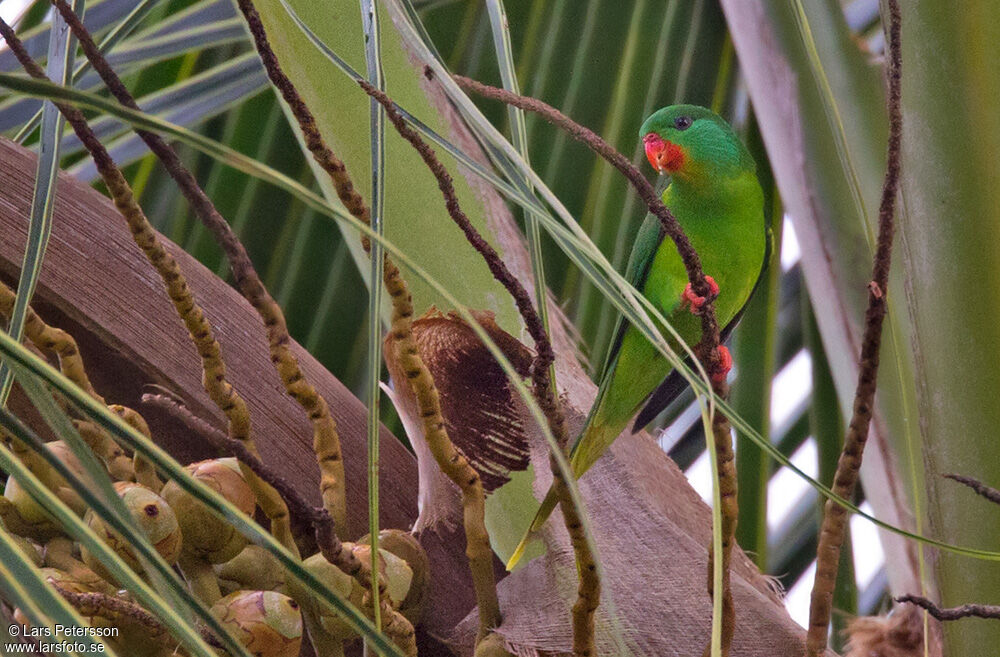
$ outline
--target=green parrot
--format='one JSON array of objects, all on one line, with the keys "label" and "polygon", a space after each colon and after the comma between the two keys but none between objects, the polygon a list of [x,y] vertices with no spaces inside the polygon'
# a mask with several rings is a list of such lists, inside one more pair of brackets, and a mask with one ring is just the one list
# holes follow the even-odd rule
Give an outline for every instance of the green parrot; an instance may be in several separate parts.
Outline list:
[{"label": "green parrot", "polygon": [[[662,200],[679,222],[698,253],[712,292],[717,294],[715,308],[723,339],[731,332],[764,271],[771,244],[763,210],[763,197],[753,158],[726,121],[707,108],[691,105],[675,105],[656,111],[643,123],[640,133],[650,165],[671,179],[662,194]],[[633,433],[644,427],[686,386],[683,378],[635,327],[620,317],[606,361],[599,390],[584,428],[571,448],[571,465],[576,478],[584,474],[636,416]],[[650,300],[690,346],[698,343],[701,333],[700,310],[706,299],[692,292],[684,265],[672,240],[665,238],[658,218],[650,212],[639,229],[627,266],[626,280]],[[507,563],[508,571],[518,563],[529,540],[542,526],[557,503],[551,488],[527,533]],[[724,378],[733,363],[727,348],[720,345],[719,352]]]}]

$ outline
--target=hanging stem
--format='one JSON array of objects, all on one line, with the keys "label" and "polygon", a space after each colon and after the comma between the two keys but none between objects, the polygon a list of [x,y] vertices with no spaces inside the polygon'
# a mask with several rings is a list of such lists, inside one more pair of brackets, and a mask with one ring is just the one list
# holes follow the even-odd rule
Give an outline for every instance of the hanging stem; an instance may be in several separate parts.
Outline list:
[{"label": "hanging stem", "polygon": [[971,477],[955,474],[945,474],[944,477],[962,484],[970,488],[977,494],[987,500],[996,504],[1000,504],[1000,491],[985,484]]},{"label": "hanging stem", "polygon": [[925,610],[938,621],[952,621],[967,618],[1000,619],[1000,605],[967,604],[951,608],[941,608],[928,599],[921,596],[911,595],[904,595],[894,599],[900,603],[908,603],[913,604]]},{"label": "hanging stem", "polygon": [[[852,416],[833,482],[833,491],[842,498],[851,499],[857,483],[872,416],[876,389],[882,328],[886,310],[886,298],[894,225],[894,217],[901,167],[900,149],[902,128],[901,93],[900,14],[898,0],[888,0],[887,33],[889,135],[887,164],[879,209],[877,242],[871,282],[868,287],[868,299],[859,365],[859,371]],[[825,505],[817,552],[817,566],[811,598],[809,627],[807,631],[806,652],[807,657],[818,657],[826,649],[828,628],[832,611],[832,600],[848,518],[846,509],[828,500]]]},{"label": "hanging stem", "polygon": [[[75,339],[68,332],[48,325],[37,314],[32,307],[27,306],[24,327],[24,336],[37,348],[43,352],[57,357],[61,372],[82,390],[102,403],[106,403],[93,387],[87,373]],[[134,480],[134,472],[131,462],[125,455],[124,450],[114,442],[106,432],[100,430],[91,422],[83,420],[73,420],[74,424],[89,445],[101,458],[112,475],[119,480]],[[15,303],[16,295],[12,289],[0,282],[0,316],[9,318]],[[11,445],[15,452],[23,456],[22,450],[16,445]]]}]

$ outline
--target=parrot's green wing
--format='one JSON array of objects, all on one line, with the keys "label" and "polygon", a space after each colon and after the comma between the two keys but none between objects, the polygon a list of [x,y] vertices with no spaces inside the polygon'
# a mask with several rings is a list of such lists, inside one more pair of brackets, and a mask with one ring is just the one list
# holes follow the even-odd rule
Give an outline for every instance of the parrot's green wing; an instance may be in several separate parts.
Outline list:
[{"label": "parrot's green wing", "polygon": [[[641,430],[658,415],[675,399],[684,391],[688,384],[680,371],[674,369],[650,396],[643,408],[637,416],[632,427],[633,434]],[[765,276],[773,247],[773,235],[770,227],[766,227],[765,252],[761,268],[747,302],[753,297]],[[744,314],[746,307],[746,302],[720,333],[720,344],[726,342]],[[684,359],[688,367],[692,366],[691,358]]]},{"label": "parrot's green wing", "polygon": [[[629,284],[641,292],[648,276],[657,250],[664,239],[665,233],[658,217],[648,212],[637,233],[626,267],[625,277]],[[619,314],[615,328],[613,341],[608,352],[602,369],[599,390],[591,408],[590,415],[596,411],[611,379],[611,373],[618,355],[624,335],[629,323],[623,315]],[[669,184],[669,176],[660,176],[657,182],[656,191],[658,198]],[[583,436],[582,432],[575,440],[571,450],[571,454]]]},{"label": "parrot's green wing", "polygon": [[[656,253],[665,235],[662,224],[657,216],[649,211],[638,231],[626,267],[625,278],[635,289],[641,292],[648,276]],[[619,314],[614,333],[614,338],[605,360],[601,375],[602,382],[607,379],[619,350],[628,324],[623,315]],[[660,198],[669,184],[670,177],[661,175],[657,181],[656,196]]]},{"label": "parrot's green wing", "polygon": [[[659,217],[649,211],[639,228],[625,267],[625,280],[633,287],[641,292],[653,264],[653,260],[665,234]],[[601,370],[600,385],[590,411],[591,416],[600,405],[611,379],[611,374],[614,368],[622,342],[629,324],[624,315],[619,314],[615,327],[614,338],[604,360],[604,366]],[[670,176],[660,176],[656,182],[656,196],[661,196],[670,183]],[[583,435],[582,432],[574,441],[570,454],[574,452]]]},{"label": "parrot's green wing", "polygon": [[[665,235],[661,223],[657,217],[650,213],[646,217],[639,229],[627,265],[625,278],[634,287],[641,292],[648,276],[657,250]],[[602,371],[601,380],[606,379],[618,354],[624,334],[629,324],[623,315],[619,315],[615,329],[615,336],[607,355]]]}]

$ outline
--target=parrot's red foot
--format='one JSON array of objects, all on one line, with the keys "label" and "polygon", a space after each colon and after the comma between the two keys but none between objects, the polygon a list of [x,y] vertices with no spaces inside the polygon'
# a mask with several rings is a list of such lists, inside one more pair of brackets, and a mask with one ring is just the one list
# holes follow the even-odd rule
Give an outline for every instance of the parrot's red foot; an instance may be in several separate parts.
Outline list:
[{"label": "parrot's red foot", "polygon": [[711,376],[712,382],[716,384],[720,384],[725,382],[732,367],[733,361],[731,354],[727,347],[720,345],[717,349],[717,353],[719,360],[719,365],[717,370]]},{"label": "parrot's red foot", "polygon": [[[685,288],[681,296],[681,308],[688,307],[693,314],[699,314],[703,305],[707,302],[707,297],[696,295],[693,291],[690,283],[688,283]],[[705,278],[710,290],[710,296],[714,299],[719,293],[719,286],[711,276],[706,275]]]}]

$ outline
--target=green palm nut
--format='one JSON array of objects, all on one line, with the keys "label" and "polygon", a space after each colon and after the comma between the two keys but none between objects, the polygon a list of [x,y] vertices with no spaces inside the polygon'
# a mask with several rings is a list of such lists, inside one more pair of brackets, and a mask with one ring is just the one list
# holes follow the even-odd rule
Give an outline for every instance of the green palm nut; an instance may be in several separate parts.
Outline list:
[{"label": "green palm nut", "polygon": [[[113,485],[131,513],[133,518],[156,550],[170,564],[175,563],[180,555],[182,542],[182,532],[174,511],[164,499],[148,488],[140,484],[132,482],[118,482]],[[143,569],[128,543],[111,530],[92,510],[88,510],[84,518],[89,527],[109,545],[126,563],[135,573],[142,573]],[[97,558],[81,545],[81,558],[92,570],[110,581],[110,575]]]},{"label": "green palm nut", "polygon": [[43,579],[61,589],[76,593],[81,593],[92,592],[97,590],[90,581],[73,573],[50,567],[44,567],[40,569]]},{"label": "green palm nut", "polygon": [[[184,537],[183,548],[185,555],[199,558],[214,564],[223,563],[235,557],[247,544],[246,538],[231,524],[214,515],[208,508],[173,481],[167,481],[160,494],[173,509],[178,519]],[[189,464],[185,469],[192,477],[214,490],[231,502],[245,514],[252,517],[255,507],[255,496],[243,476],[235,458],[222,458]]]},{"label": "green palm nut", "polygon": [[[420,620],[430,580],[430,563],[425,551],[413,534],[399,529],[385,529],[379,532],[379,543],[380,551],[387,552],[403,559],[412,571],[412,576],[408,591],[399,606],[399,611],[415,626]],[[362,544],[369,544],[368,535],[358,541]]]},{"label": "green palm nut", "polygon": [[26,538],[15,534],[11,534],[11,538],[23,555],[33,562],[37,567],[43,567],[43,558],[39,547],[35,544]]},{"label": "green palm nut", "polygon": [[[357,580],[326,560],[320,552],[304,560],[303,565],[318,579],[325,585],[349,600],[356,608],[364,609],[366,591]],[[379,571],[386,584],[386,591],[391,606],[398,610],[401,604],[407,597],[413,578],[413,573],[405,560],[389,551],[380,548]],[[347,640],[356,636],[354,632],[342,618],[324,607],[318,607],[318,615],[323,629],[336,639]],[[370,560],[370,549],[368,545],[344,543],[345,547],[352,550],[356,557],[363,562]]]},{"label": "green palm nut", "polygon": [[[379,553],[379,571],[386,584],[386,590],[393,608],[398,610],[409,592],[413,578],[413,572],[406,560],[380,546]],[[371,559],[370,553],[371,549],[369,545],[359,543],[355,548],[354,552],[358,559],[367,564]]]},{"label": "green palm nut", "polygon": [[[362,606],[364,590],[356,580],[328,561],[321,553],[317,553],[304,560],[303,564],[306,569],[328,588],[347,599],[358,608]],[[321,626],[334,639],[343,641],[356,637],[355,632],[341,617],[324,606],[315,605]],[[349,543],[343,544],[349,548],[354,547]]]},{"label": "green palm nut", "polygon": [[303,624],[299,605],[288,596],[272,591],[237,591],[222,598],[211,607],[212,613],[254,657],[297,657],[300,651]]},{"label": "green palm nut", "polygon": [[[30,495],[12,475],[7,480],[3,496],[12,503],[23,523],[23,527],[8,527],[12,530],[21,529],[31,538],[43,541],[53,536],[63,533],[56,519],[51,515],[37,502]],[[55,493],[77,513],[82,515],[85,509],[79,498],[69,487],[65,479],[48,467],[36,472],[44,485]],[[53,441],[45,444],[47,449],[68,467],[71,472],[80,477],[85,477],[84,469],[75,455],[63,441]],[[32,459],[42,463],[40,456],[34,455]]]},{"label": "green palm nut", "polygon": [[[225,594],[241,589],[285,591],[285,576],[284,569],[273,555],[264,548],[251,544],[245,547],[238,555],[224,563],[215,567],[220,587]],[[188,536],[185,532],[185,544]]]}]

